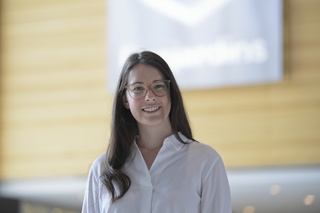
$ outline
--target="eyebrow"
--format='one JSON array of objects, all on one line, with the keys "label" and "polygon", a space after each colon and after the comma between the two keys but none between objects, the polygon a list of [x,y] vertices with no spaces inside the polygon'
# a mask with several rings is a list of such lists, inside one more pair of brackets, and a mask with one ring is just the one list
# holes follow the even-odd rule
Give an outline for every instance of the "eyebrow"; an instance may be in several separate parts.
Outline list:
[{"label": "eyebrow", "polygon": [[143,82],[132,82],[134,83],[130,83],[133,84],[143,84]]},{"label": "eyebrow", "polygon": [[[135,84],[145,84],[142,82],[139,81],[131,83],[132,85]],[[158,80],[160,79],[156,80],[155,79],[152,83],[159,81],[163,81],[163,79]]]}]

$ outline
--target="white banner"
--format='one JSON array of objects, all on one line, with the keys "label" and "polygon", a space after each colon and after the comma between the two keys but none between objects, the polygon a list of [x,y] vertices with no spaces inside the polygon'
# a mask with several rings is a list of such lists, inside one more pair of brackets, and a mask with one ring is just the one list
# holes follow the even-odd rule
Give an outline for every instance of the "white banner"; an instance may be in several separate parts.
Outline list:
[{"label": "white banner", "polygon": [[121,68],[128,55],[135,51],[148,50],[156,52],[166,60],[171,68],[181,88],[185,89],[208,88],[276,82],[282,80],[282,0],[129,0],[108,0],[108,23],[107,27],[108,35],[108,80],[110,89],[115,88]]}]

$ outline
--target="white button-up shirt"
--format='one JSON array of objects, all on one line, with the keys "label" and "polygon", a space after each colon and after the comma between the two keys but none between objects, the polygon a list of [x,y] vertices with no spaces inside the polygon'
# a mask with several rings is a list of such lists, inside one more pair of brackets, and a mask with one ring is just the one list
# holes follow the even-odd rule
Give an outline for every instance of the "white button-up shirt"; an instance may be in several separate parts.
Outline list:
[{"label": "white button-up shirt", "polygon": [[131,155],[123,167],[123,171],[131,178],[131,185],[129,189],[123,197],[112,204],[110,200],[111,196],[99,178],[104,167],[105,154],[100,156],[94,161],[89,174],[83,205],[82,213],[231,213],[231,202],[229,186],[224,166],[221,158],[217,152],[210,146],[189,140],[189,144],[182,144],[173,135],[165,139],[164,143],[150,169],[148,169],[141,153],[135,142]]}]

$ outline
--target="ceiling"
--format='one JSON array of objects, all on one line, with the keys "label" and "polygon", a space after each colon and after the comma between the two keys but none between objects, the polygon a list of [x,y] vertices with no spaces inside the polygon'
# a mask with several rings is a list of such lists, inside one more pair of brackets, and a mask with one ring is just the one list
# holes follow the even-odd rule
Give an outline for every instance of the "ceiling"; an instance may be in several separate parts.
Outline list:
[{"label": "ceiling", "polygon": [[[228,169],[227,171],[231,189],[233,208],[233,213],[320,213],[320,166],[302,166],[300,167],[279,167],[240,169]],[[62,177],[64,178],[41,179],[13,180],[1,181],[0,195],[11,198],[17,198],[22,201],[51,206],[54,207],[63,207],[80,211],[86,183],[86,177]]]}]

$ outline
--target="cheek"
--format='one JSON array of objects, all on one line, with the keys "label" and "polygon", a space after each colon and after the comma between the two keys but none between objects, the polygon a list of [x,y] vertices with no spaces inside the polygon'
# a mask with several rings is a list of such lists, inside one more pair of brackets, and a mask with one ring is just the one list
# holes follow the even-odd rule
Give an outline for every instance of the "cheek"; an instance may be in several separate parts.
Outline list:
[{"label": "cheek", "polygon": [[169,97],[166,101],[166,107],[168,111],[169,114],[171,110],[171,101]]},{"label": "cheek", "polygon": [[128,105],[131,109],[131,106],[133,106],[134,101],[127,92],[126,94],[126,100],[128,104]]},{"label": "cheek", "polygon": [[132,115],[135,116],[133,115],[137,114],[137,112],[139,109],[139,102],[136,100],[132,99],[132,98],[127,96],[127,99],[129,107],[130,110]]}]

